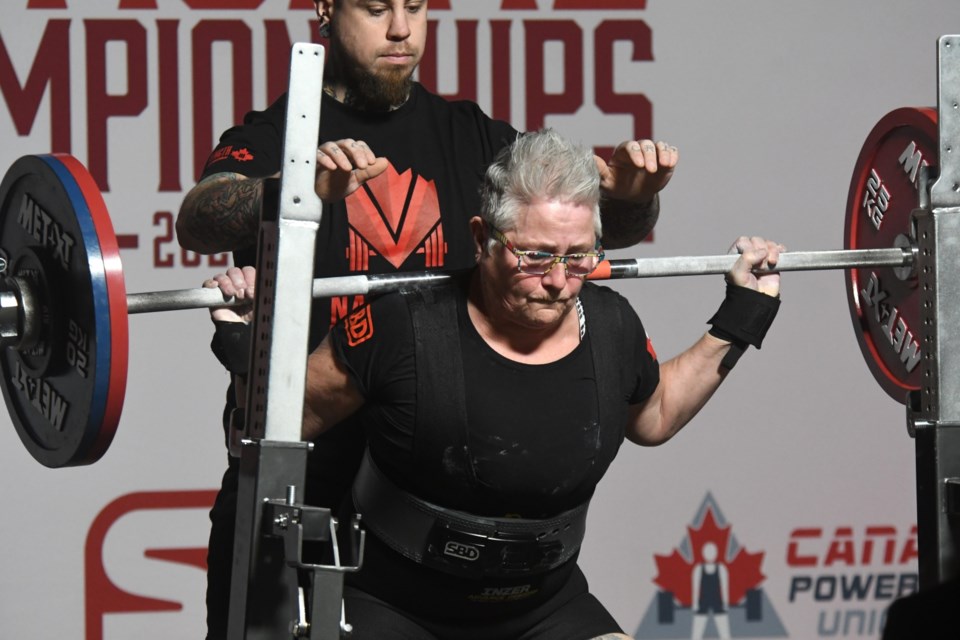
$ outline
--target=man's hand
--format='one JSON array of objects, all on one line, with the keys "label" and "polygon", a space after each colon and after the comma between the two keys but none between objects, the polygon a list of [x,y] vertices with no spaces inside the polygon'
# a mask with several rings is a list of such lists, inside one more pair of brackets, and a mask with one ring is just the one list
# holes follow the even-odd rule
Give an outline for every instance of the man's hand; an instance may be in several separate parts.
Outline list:
[{"label": "man's hand", "polygon": [[776,273],[768,273],[757,276],[752,269],[774,267],[778,262],[780,253],[787,250],[784,246],[775,242],[759,237],[752,237],[740,236],[732,246],[729,253],[740,253],[739,258],[726,276],[727,280],[735,285],[752,289],[773,297],[779,296],[780,282],[780,275]]},{"label": "man's hand", "polygon": [[661,141],[656,143],[645,139],[638,141],[626,141],[617,146],[608,162],[595,156],[601,179],[601,189],[605,196],[613,199],[638,203],[650,202],[670,181],[679,158],[677,148]]},{"label": "man's hand", "polygon": [[205,281],[202,285],[207,288],[219,288],[225,300],[235,299],[239,301],[246,301],[249,303],[234,307],[216,307],[211,309],[211,318],[216,321],[250,323],[253,319],[253,305],[255,293],[256,277],[256,271],[254,267],[247,266],[242,268],[232,267],[228,269],[226,273],[217,275]]},{"label": "man's hand", "polygon": [[365,142],[351,139],[325,142],[317,149],[317,169],[315,183],[316,194],[326,203],[342,201],[366,182],[384,172],[388,165],[387,158],[377,157]]}]

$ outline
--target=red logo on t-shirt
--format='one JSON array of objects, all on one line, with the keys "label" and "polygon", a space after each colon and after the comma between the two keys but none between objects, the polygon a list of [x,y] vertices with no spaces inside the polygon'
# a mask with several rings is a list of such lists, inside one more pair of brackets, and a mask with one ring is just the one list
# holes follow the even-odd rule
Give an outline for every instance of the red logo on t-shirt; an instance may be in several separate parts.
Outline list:
[{"label": "red logo on t-shirt", "polygon": [[233,146],[227,146],[222,148],[216,149],[210,155],[206,163],[207,167],[217,162],[227,159],[231,154],[233,150]]},{"label": "red logo on t-shirt", "polygon": [[245,162],[250,161],[254,159],[254,155],[250,153],[247,148],[243,148],[238,150],[231,153],[232,157],[236,160],[240,162]]},{"label": "red logo on t-shirt", "polygon": [[351,271],[365,271],[368,267],[368,256],[380,254],[398,270],[413,252],[425,253],[425,268],[442,267],[447,248],[443,236],[437,192],[434,182],[414,175],[410,169],[399,175],[391,163],[385,171],[349,196],[346,201],[348,219],[353,232],[348,253]]},{"label": "red logo on t-shirt", "polygon": [[216,149],[209,157],[205,166],[208,167],[220,161],[226,160],[231,157],[237,161],[242,162],[250,161],[254,159],[254,155],[246,148],[235,150],[231,144],[222,148]]},{"label": "red logo on t-shirt", "polygon": [[369,304],[364,306],[348,315],[345,322],[345,329],[348,345],[352,347],[359,345],[372,337],[374,332],[373,322]]}]

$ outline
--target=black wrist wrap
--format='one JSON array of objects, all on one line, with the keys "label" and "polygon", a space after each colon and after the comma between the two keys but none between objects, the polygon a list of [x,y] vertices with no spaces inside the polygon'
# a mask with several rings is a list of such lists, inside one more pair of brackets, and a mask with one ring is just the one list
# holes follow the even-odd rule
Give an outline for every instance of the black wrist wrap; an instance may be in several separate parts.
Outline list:
[{"label": "black wrist wrap", "polygon": [[717,312],[707,322],[712,325],[709,333],[720,339],[732,342],[731,346],[720,365],[731,370],[749,344],[759,348],[780,307],[780,297],[772,297],[755,290],[727,283],[725,298]]},{"label": "black wrist wrap", "polygon": [[214,321],[215,331],[211,344],[211,350],[224,367],[233,374],[243,376],[248,373],[251,350],[252,331],[253,325],[241,322]]}]

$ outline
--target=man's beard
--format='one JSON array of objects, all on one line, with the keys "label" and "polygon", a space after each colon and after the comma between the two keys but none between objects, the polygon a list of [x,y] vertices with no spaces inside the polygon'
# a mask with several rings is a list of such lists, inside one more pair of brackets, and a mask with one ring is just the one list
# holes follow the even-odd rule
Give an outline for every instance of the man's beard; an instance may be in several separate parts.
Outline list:
[{"label": "man's beard", "polygon": [[344,103],[366,111],[388,111],[403,105],[408,98],[413,84],[412,69],[402,68],[394,68],[379,72],[373,72],[363,67],[348,56],[341,54],[338,58],[336,66],[345,89]]}]

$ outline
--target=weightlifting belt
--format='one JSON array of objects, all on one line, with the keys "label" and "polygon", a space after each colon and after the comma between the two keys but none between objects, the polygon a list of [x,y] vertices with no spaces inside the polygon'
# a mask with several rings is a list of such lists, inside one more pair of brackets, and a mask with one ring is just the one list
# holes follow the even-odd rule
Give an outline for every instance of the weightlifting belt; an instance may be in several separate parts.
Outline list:
[{"label": "weightlifting belt", "polygon": [[396,486],[378,468],[367,451],[353,486],[354,503],[368,529],[395,551],[420,564],[461,577],[511,577],[541,573],[557,567],[571,559],[579,550],[585,531],[588,502],[549,519],[488,518],[441,507],[421,499]]}]

